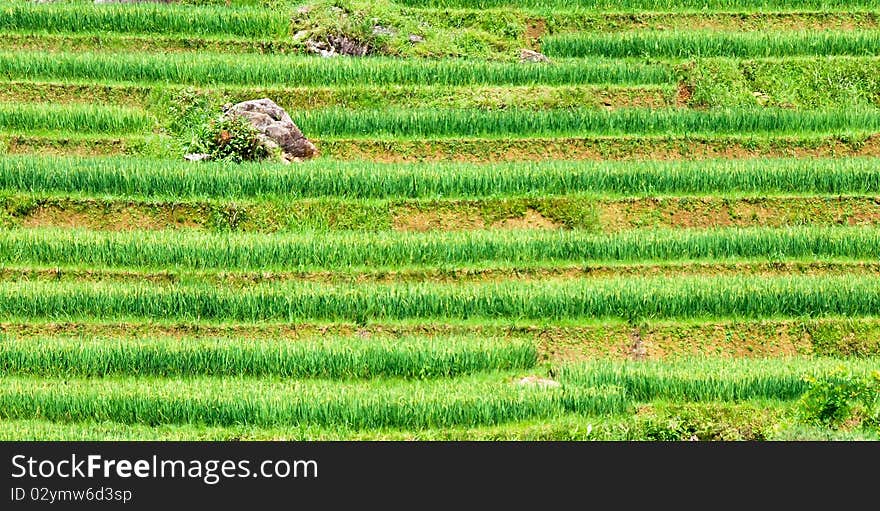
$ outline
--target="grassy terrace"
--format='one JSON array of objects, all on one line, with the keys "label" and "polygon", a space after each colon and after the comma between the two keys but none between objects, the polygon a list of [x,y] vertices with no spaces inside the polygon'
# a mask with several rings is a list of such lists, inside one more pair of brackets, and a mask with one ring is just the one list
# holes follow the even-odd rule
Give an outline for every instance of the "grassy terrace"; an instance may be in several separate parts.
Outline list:
[{"label": "grassy terrace", "polygon": [[0,74],[21,79],[46,79],[116,81],[135,81],[141,83],[168,82],[193,85],[227,85],[268,86],[293,84],[304,86],[401,84],[406,85],[493,85],[642,84],[660,84],[674,81],[674,76],[669,66],[662,64],[642,64],[603,59],[570,61],[554,67],[531,67],[501,62],[479,62],[464,60],[424,60],[405,62],[388,58],[329,60],[311,56],[296,58],[280,55],[239,55],[233,63],[224,53],[199,53],[198,58],[180,53],[157,55],[133,53],[65,53],[59,54],[43,52],[23,53],[1,52],[0,57]]},{"label": "grassy terrace", "polygon": [[[341,0],[345,18],[324,1],[267,4],[256,0],[191,0],[177,4],[95,4],[85,0],[50,2],[0,1],[0,439],[485,439],[722,440],[879,439],[880,286],[880,9],[868,0],[527,0]],[[182,158],[225,103],[263,97],[277,101],[320,150],[314,161],[294,163],[212,161],[193,163]],[[821,416],[804,404],[819,381],[833,388],[857,384],[843,420]],[[304,42],[338,33],[367,45],[369,56],[323,58],[311,53]],[[551,63],[519,63],[521,48],[546,53]],[[552,379],[558,387],[522,384],[523,377]]]},{"label": "grassy terrace", "polygon": [[285,271],[366,267],[442,267],[489,265],[569,264],[593,262],[643,262],[709,260],[793,260],[838,259],[877,261],[879,231],[873,228],[853,227],[815,228],[781,229],[765,228],[697,230],[670,230],[648,233],[633,231],[608,236],[574,232],[549,232],[362,233],[357,239],[347,232],[315,236],[310,232],[296,235],[278,234],[214,234],[182,231],[128,232],[111,233],[53,229],[41,230],[26,229],[5,231],[0,239],[0,253],[9,264],[55,264],[122,268],[143,267],[151,269],[169,268]]},{"label": "grassy terrace", "polygon": [[880,158],[710,160],[706,161],[575,162],[555,161],[476,165],[441,163],[415,164],[389,164],[370,162],[315,161],[293,168],[284,165],[206,163],[197,169],[184,162],[159,159],[125,158],[88,158],[11,156],[0,160],[0,189],[10,192],[53,193],[63,196],[104,196],[177,199],[193,198],[240,199],[274,197],[280,199],[335,197],[353,199],[398,199],[465,198],[533,196],[540,197],[581,193],[604,197],[648,197],[685,195],[766,196],[791,194],[832,196],[880,193],[880,176],[876,171]]},{"label": "grassy terrace", "polygon": [[324,320],[328,321],[407,320],[469,320],[509,318],[543,321],[620,317],[633,320],[644,318],[753,318],[839,316],[869,317],[880,312],[880,285],[872,277],[697,277],[681,278],[620,278],[516,283],[440,284],[399,284],[329,285],[308,283],[258,284],[246,290],[198,285],[124,285],[113,283],[0,283],[0,310],[6,317],[19,319],[44,318],[63,321],[95,315],[105,318],[172,318],[183,321],[202,319],[247,322]]},{"label": "grassy terrace", "polygon": [[693,31],[648,33],[642,32],[591,35],[583,34],[551,36],[543,40],[542,48],[549,56],[566,57],[638,57],[642,56],[679,58],[696,57],[750,57],[820,55],[852,55],[875,56],[880,52],[880,36],[877,32],[815,31],[778,32],[767,34],[751,34],[715,32],[710,31],[698,32]]}]

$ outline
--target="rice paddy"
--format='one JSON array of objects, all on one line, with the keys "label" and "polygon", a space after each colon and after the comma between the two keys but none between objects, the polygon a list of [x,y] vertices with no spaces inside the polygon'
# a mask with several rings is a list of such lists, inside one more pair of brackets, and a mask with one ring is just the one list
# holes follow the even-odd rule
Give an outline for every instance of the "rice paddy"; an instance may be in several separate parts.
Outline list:
[{"label": "rice paddy", "polygon": [[[335,19],[328,3],[264,5],[250,0],[97,4],[83,0],[47,3],[1,0],[0,10],[0,439],[298,439],[802,440],[831,438],[877,440],[880,408],[870,397],[880,376],[880,131],[880,10],[867,0],[606,0],[595,2],[544,0],[395,0]],[[184,161],[203,125],[220,115],[223,104],[262,97],[277,101],[318,148],[317,158],[300,162]],[[869,389],[846,402],[847,420],[822,426],[806,414],[802,398],[819,382]],[[321,57],[308,47],[342,33],[367,47],[366,56]],[[542,52],[550,62],[520,62],[522,49]]]}]

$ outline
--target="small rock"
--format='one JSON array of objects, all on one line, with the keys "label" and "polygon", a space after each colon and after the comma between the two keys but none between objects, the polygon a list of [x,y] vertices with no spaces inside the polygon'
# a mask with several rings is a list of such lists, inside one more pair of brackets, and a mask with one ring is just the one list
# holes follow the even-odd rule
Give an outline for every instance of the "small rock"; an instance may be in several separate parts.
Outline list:
[{"label": "small rock", "polygon": [[328,41],[332,48],[334,48],[337,53],[350,56],[366,56],[369,52],[369,48],[368,46],[348,37],[340,35],[328,35]]},{"label": "small rock", "polygon": [[551,379],[534,376],[527,376],[522,378],[517,381],[517,385],[522,386],[530,386],[548,388],[556,388],[561,387],[560,383],[556,381]]},{"label": "small rock", "polygon": [[337,55],[358,56],[366,56],[369,52],[369,47],[345,36],[329,35],[326,41],[316,41],[312,39],[307,40],[305,44],[307,49],[311,52],[321,55],[323,57],[332,57]]},{"label": "small rock", "polygon": [[310,31],[306,30],[298,30],[293,36],[293,40],[294,42],[298,42],[303,41],[307,39],[310,33]]},{"label": "small rock", "polygon": [[330,57],[334,57],[337,55],[336,51],[325,42],[316,41],[309,39],[305,43],[307,49],[312,53],[314,53],[326,58]]},{"label": "small rock", "polygon": [[543,54],[539,52],[527,49],[521,49],[519,57],[520,62],[550,63],[550,59]]},{"label": "small rock", "polygon": [[379,25],[375,25],[372,30],[373,35],[382,36],[392,36],[397,33],[393,29],[389,28]]},{"label": "small rock", "polygon": [[412,34],[408,37],[409,42],[413,43],[414,44],[421,43],[425,41],[424,37],[418,35]]},{"label": "small rock", "polygon": [[311,5],[304,5],[298,8],[297,7],[296,13],[302,15],[309,14],[312,10],[313,9]]},{"label": "small rock", "polygon": [[206,161],[211,159],[211,155],[207,153],[189,153],[184,155],[185,160],[194,162],[199,161]]},{"label": "small rock", "polygon": [[769,95],[759,91],[755,91],[752,93],[758,103],[762,105],[766,103],[770,99]]}]

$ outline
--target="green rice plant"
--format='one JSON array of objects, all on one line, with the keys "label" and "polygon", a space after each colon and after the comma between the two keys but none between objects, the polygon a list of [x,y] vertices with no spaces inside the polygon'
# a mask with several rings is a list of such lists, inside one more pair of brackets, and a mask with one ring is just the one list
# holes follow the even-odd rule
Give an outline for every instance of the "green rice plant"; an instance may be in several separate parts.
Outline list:
[{"label": "green rice plant", "polygon": [[759,399],[796,400],[810,388],[809,378],[823,375],[842,365],[861,374],[867,374],[876,367],[880,360],[875,358],[846,360],[826,358],[807,359],[793,358],[751,359],[725,359],[705,357],[672,361],[619,362],[600,360],[563,367],[560,379],[567,386],[612,386],[623,389],[626,396],[636,401],[646,402],[659,399],[677,402],[686,401],[725,401]]},{"label": "green rice plant", "polygon": [[525,339],[505,339],[449,337],[362,338],[356,337],[323,338],[295,341],[283,339],[179,338],[137,339],[91,338],[8,338],[0,339],[0,375],[17,375],[102,377],[111,375],[158,376],[273,376],[289,378],[359,378],[392,377],[421,378],[450,377],[482,371],[528,369],[537,363],[537,348]]},{"label": "green rice plant", "polygon": [[190,424],[169,424],[150,426],[142,424],[124,424],[112,422],[54,422],[43,420],[0,420],[0,441],[130,441],[137,440],[160,441],[257,441],[261,440],[314,441],[363,441],[367,440],[390,441],[437,440],[441,441],[558,440],[622,440],[634,437],[637,432],[627,428],[615,428],[624,420],[617,416],[589,416],[570,413],[558,416],[530,419],[483,427],[459,426],[413,430],[382,428],[354,430],[341,426],[322,427],[305,424],[270,427],[242,426],[209,426]]},{"label": "green rice plant", "polygon": [[227,55],[203,52],[163,54],[127,53],[60,53],[19,51],[15,52],[0,52],[0,76],[10,79],[68,81],[72,80],[203,85],[220,84],[255,86],[286,86],[383,85],[390,84],[413,85],[554,85],[599,83],[608,84],[659,84],[676,82],[671,65],[663,64],[648,64],[618,60],[583,60],[561,61],[552,66],[526,66],[519,64],[451,59],[437,60],[407,60],[388,58],[330,59],[311,57],[275,55],[236,55],[233,60]]},{"label": "green rice plant", "polygon": [[270,271],[349,268],[450,267],[466,265],[512,265],[516,264],[712,260],[849,259],[876,260],[880,253],[880,230],[866,227],[796,227],[792,228],[724,228],[701,230],[626,231],[609,235],[599,235],[576,231],[535,232],[523,231],[495,231],[408,233],[395,232],[310,234],[245,234],[174,231],[106,232],[59,229],[0,230],[0,259],[9,265],[74,265],[91,267],[213,269]]},{"label": "green rice plant", "polygon": [[680,58],[705,57],[768,57],[841,55],[864,56],[880,56],[880,32],[802,31],[755,33],[748,33],[708,31],[663,31],[659,32],[641,31],[619,33],[576,33],[556,35],[542,38],[542,49],[547,55],[557,57],[657,57]]},{"label": "green rice plant", "polygon": [[16,104],[0,103],[0,130],[37,132],[48,131],[67,131],[79,133],[123,134],[149,131],[155,123],[154,119],[144,111],[134,109],[111,106],[83,105],[72,104],[62,105],[47,103],[28,103]]},{"label": "green rice plant", "polygon": [[0,380],[0,416],[4,419],[42,419],[62,422],[107,421],[129,424],[176,424],[277,426],[286,425],[343,426],[354,430],[385,427],[418,429],[466,425],[491,425],[533,418],[548,418],[569,412],[596,414],[622,412],[629,404],[615,389],[561,388],[529,388],[516,385],[511,376],[500,374],[438,381],[403,382],[396,380],[374,380],[366,382],[305,381],[264,379],[210,378],[169,379],[133,378],[74,379],[7,377]]},{"label": "green rice plant", "polygon": [[245,289],[204,286],[124,284],[42,283],[0,284],[0,315],[21,320],[42,319],[69,321],[78,318],[133,318],[248,322],[317,320],[367,322],[373,320],[443,319],[455,320],[478,320],[491,319],[555,321],[594,318],[618,318],[632,321],[656,318],[754,318],[839,316],[864,317],[880,316],[880,283],[876,278],[859,276],[787,277],[670,277],[584,279],[466,284],[440,284],[430,283],[398,284],[330,285],[307,283],[260,285]]},{"label": "green rice plant", "polygon": [[243,198],[276,197],[282,198],[335,197],[362,199],[432,198],[514,196],[541,196],[583,193],[632,196],[724,194],[795,194],[816,195],[880,194],[880,158],[790,159],[729,159],[697,161],[570,162],[562,161],[523,162],[503,164],[418,163],[394,164],[316,160],[295,166],[264,164],[234,164],[210,162],[195,167],[187,162],[126,157],[96,158],[70,158],[23,156],[0,157],[0,189],[16,192],[113,195],[131,197],[196,198]]},{"label": "green rice plant", "polygon": [[5,1],[0,3],[0,30],[12,32],[19,31],[43,31],[51,33],[86,33],[119,32],[143,34],[184,34],[255,38],[282,38],[290,36],[290,19],[283,9],[278,10],[203,6],[186,6],[151,4],[86,6],[68,3],[33,4]]},{"label": "green rice plant", "polygon": [[622,109],[607,111],[593,109],[536,111],[521,109],[498,111],[444,109],[424,110],[405,110],[393,109],[353,111],[339,108],[304,111],[298,116],[297,123],[305,133],[320,133],[322,138],[365,137],[418,138],[429,137],[556,136],[648,134],[670,134],[819,133],[858,131],[875,131],[880,129],[880,111],[864,110],[793,111],[786,109],[733,109],[702,111],[683,109]]}]

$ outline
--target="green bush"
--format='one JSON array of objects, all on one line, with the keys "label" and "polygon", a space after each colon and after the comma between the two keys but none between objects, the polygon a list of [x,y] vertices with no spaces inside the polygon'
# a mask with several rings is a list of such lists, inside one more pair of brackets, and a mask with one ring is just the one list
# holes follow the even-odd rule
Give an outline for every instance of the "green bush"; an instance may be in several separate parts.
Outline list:
[{"label": "green bush", "polygon": [[801,419],[808,424],[837,428],[846,425],[858,425],[876,427],[880,424],[880,371],[875,371],[871,376],[861,376],[841,368],[825,376],[817,378],[812,376],[805,379],[811,385],[800,401],[799,408]]},{"label": "green bush", "polygon": [[212,120],[205,125],[199,135],[200,151],[210,154],[212,159],[236,162],[253,161],[270,157],[271,155],[267,148],[261,142],[259,137],[260,133],[248,120],[240,117],[233,116],[226,118]]}]

